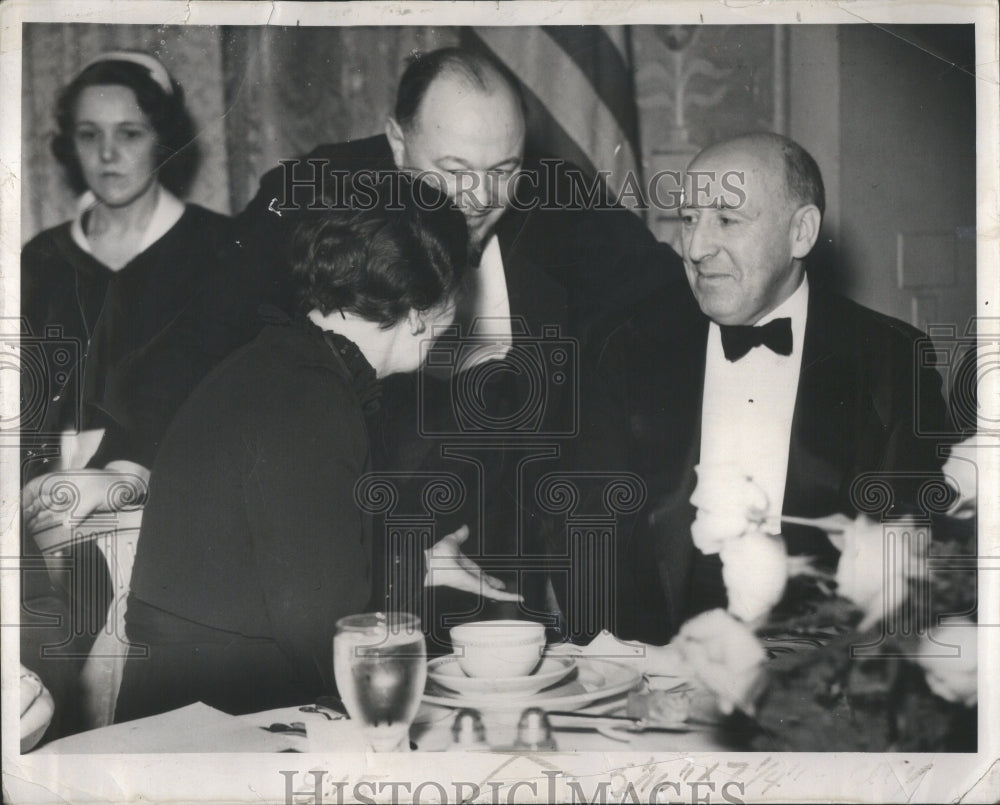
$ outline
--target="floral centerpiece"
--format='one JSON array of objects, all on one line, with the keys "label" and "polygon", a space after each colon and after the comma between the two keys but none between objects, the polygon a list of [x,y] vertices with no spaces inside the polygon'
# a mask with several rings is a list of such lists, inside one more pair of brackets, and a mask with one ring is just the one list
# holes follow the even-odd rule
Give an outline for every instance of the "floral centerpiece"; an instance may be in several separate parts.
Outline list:
[{"label": "floral centerpiece", "polygon": [[691,535],[701,552],[720,554],[729,609],[707,611],[686,622],[672,644],[700,681],[714,693],[736,748],[772,751],[975,751],[977,738],[976,601],[974,479],[968,478],[968,465],[951,459],[944,470],[956,493],[943,511],[918,519],[907,517],[877,522],[861,514],[853,520],[841,515],[808,522],[826,531],[841,556],[834,574],[798,557],[788,557],[762,489],[734,467],[702,467],[692,501],[698,511]]}]

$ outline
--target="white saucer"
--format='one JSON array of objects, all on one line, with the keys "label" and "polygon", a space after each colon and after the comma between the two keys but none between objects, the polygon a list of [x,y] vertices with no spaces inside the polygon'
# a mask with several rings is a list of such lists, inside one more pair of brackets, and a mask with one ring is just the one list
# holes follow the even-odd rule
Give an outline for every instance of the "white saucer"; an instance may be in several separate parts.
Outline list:
[{"label": "white saucer", "polygon": [[428,677],[440,686],[464,695],[484,695],[507,696],[532,694],[551,686],[563,679],[575,668],[576,662],[573,657],[544,657],[535,672],[526,676],[508,677],[500,678],[472,677],[466,676],[454,654],[432,660],[428,665]]},{"label": "white saucer", "polygon": [[[642,675],[636,669],[601,658],[577,657],[575,669],[547,688],[517,695],[488,693],[462,693],[451,690],[430,677],[423,698],[427,704],[453,708],[469,707],[486,712],[520,711],[527,707],[539,707],[549,710],[576,710],[624,693],[640,684]],[[568,659],[560,656],[546,659]]]}]

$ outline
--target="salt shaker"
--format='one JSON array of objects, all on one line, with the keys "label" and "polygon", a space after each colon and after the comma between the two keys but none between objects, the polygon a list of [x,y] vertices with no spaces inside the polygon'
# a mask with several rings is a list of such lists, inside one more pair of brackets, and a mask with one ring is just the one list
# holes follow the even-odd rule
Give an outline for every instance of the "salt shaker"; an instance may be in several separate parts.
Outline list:
[{"label": "salt shaker", "polygon": [[545,712],[541,708],[533,707],[524,710],[520,718],[517,729],[517,738],[514,745],[516,749],[535,751],[553,751],[557,748],[552,733],[551,725]]},{"label": "salt shaker", "polygon": [[488,748],[485,737],[485,730],[480,713],[474,709],[460,709],[456,715],[452,727],[453,742],[450,749],[454,751],[464,751]]}]

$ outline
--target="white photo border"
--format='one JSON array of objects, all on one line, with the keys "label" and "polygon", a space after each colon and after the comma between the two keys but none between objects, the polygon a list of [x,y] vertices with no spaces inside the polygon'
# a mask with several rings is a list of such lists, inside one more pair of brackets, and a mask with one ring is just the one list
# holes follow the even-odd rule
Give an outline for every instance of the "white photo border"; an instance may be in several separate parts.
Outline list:
[{"label": "white photo border", "polygon": [[[591,788],[608,779],[612,798],[653,769],[662,779],[715,781],[717,789],[700,788],[700,795],[722,800],[722,784],[732,780],[743,784],[728,791],[738,801],[996,801],[1000,792],[1000,679],[1000,646],[997,629],[984,629],[980,643],[979,751],[974,754],[792,754],[746,753],[713,756],[702,753],[499,754],[321,755],[18,755],[17,629],[2,631],[2,711],[4,800],[17,803],[134,801],[140,793],[151,802],[286,802],[286,770],[295,771],[295,790],[310,788],[308,771],[322,769],[339,780],[439,781],[452,796],[451,780],[506,782],[496,791],[484,785],[481,801],[547,801],[556,771]],[[16,316],[19,302],[20,182],[21,25],[28,22],[195,25],[345,25],[692,24],[821,24],[962,22],[976,24],[977,90],[977,146],[978,316],[997,318],[1000,301],[1000,94],[996,4],[990,0],[963,3],[869,2],[831,3],[789,1],[780,3],[636,2],[386,2],[313,3],[227,2],[126,2],[110,0],[15,0],[0,7],[0,185],[0,317]],[[0,521],[3,529],[3,624],[17,619],[18,591],[16,565],[20,514],[16,450],[1,451]],[[1000,558],[1000,496],[984,495],[979,512],[980,555]],[[979,612],[1000,613],[997,573],[987,573],[980,589]],[[999,421],[1000,373],[994,371],[980,390],[992,422]],[[987,490],[1000,488],[1000,450],[989,450],[980,466]],[[16,372],[0,372],[0,394],[6,418],[18,400]],[[690,787],[677,800],[692,801]],[[528,782],[512,792],[509,785],[517,781]],[[434,801],[434,789],[428,789],[425,801]]]}]

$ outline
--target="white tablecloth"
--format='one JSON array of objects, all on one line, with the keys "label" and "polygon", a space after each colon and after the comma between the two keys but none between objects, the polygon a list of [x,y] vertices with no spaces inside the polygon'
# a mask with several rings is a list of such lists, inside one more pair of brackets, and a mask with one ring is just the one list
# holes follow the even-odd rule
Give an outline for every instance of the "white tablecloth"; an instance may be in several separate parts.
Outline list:
[{"label": "white tablecloth", "polygon": [[[328,720],[323,713],[290,707],[234,717],[200,703],[159,715],[81,733],[40,747],[36,752],[68,754],[262,752],[296,751],[301,752],[356,752],[365,744],[356,725],[348,719]],[[583,751],[693,751],[721,749],[711,732],[666,733],[662,732],[626,733],[617,730],[598,732],[566,717],[551,717],[558,750]],[[451,729],[456,710],[423,703],[409,734],[419,751],[447,751],[454,748]],[[646,669],[649,658],[641,651],[607,636],[602,636],[581,651],[575,647],[558,648],[554,653],[590,655]],[[513,748],[520,711],[482,712],[488,747],[499,752]],[[594,705],[586,711],[604,713],[624,710],[627,699],[626,693]],[[307,731],[308,737],[265,729],[273,724],[290,724],[298,721]],[[669,659],[663,654],[655,664],[657,670],[669,669]]]},{"label": "white tablecloth", "polygon": [[[356,725],[348,719],[328,721],[322,713],[304,712],[295,706],[241,716],[231,716],[199,703],[163,714],[81,733],[44,745],[35,751],[40,754],[239,753],[292,752],[357,752],[364,742]],[[591,729],[581,729],[568,719],[553,717],[554,737],[558,749],[564,751],[716,751],[721,747],[710,733],[696,731],[682,734],[650,732],[632,734],[616,731],[619,741]],[[439,752],[453,749],[451,729],[455,711],[440,707],[423,705],[409,735],[420,751]],[[516,735],[516,724],[519,713],[483,713],[487,742],[493,751],[511,750]],[[273,724],[290,724],[300,722],[306,727],[309,737],[263,729]],[[624,697],[610,703],[610,708],[621,707],[625,701]]]}]

